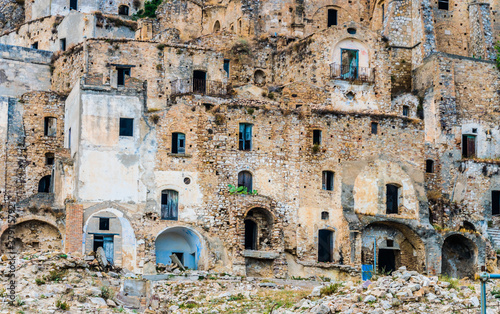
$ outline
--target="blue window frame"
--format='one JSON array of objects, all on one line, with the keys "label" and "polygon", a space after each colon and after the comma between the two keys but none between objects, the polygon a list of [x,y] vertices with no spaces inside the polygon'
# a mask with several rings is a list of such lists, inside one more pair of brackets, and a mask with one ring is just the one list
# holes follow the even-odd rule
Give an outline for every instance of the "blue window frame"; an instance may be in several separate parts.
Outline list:
[{"label": "blue window frame", "polygon": [[239,150],[241,150],[250,151],[252,146],[252,124],[244,123],[240,123],[239,128]]}]

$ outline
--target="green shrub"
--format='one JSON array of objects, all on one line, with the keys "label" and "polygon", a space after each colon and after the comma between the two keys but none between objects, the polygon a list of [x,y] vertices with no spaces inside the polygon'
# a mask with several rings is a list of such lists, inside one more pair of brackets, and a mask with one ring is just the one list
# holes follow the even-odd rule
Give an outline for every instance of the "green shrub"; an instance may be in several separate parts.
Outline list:
[{"label": "green shrub", "polygon": [[339,288],[343,286],[339,283],[335,283],[324,287],[320,290],[320,292],[322,296],[326,296],[331,295],[338,292]]},{"label": "green shrub", "polygon": [[141,18],[156,18],[156,11],[158,7],[162,2],[162,0],[149,0],[151,1],[146,1],[144,4],[144,9],[139,10],[135,16]]},{"label": "green shrub", "polygon": [[42,285],[46,283],[43,279],[37,278],[36,277],[35,281],[38,286]]},{"label": "green shrub", "polygon": [[69,304],[65,301],[59,300],[57,300],[55,306],[56,304],[56,307],[62,310],[66,310],[65,311],[70,309],[70,308]]},{"label": "green shrub", "polygon": [[101,297],[106,300],[112,298],[114,294],[114,291],[108,287],[104,286],[102,286],[101,289]]}]

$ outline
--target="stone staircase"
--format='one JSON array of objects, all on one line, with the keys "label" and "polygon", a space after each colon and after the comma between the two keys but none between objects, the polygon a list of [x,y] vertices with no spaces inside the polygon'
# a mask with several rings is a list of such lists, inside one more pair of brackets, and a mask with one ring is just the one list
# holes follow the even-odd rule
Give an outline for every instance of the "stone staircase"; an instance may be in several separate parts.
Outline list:
[{"label": "stone staircase", "polygon": [[492,242],[492,244],[495,250],[500,250],[500,228],[488,228],[487,232],[488,232],[489,235]]}]

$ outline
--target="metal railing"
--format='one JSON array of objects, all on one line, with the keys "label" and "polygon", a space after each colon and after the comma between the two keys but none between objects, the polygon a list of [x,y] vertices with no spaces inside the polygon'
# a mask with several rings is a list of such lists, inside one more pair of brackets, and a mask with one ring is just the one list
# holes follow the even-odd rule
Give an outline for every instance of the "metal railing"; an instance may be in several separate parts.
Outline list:
[{"label": "metal railing", "polygon": [[227,94],[227,86],[223,82],[217,81],[213,81],[198,79],[180,79],[171,81],[171,95],[197,94],[213,96],[221,96]]},{"label": "metal railing", "polygon": [[373,68],[359,67],[348,65],[343,65],[335,63],[331,63],[330,66],[330,77],[333,79],[337,79],[355,82],[362,82],[373,83],[375,78],[374,72]]}]

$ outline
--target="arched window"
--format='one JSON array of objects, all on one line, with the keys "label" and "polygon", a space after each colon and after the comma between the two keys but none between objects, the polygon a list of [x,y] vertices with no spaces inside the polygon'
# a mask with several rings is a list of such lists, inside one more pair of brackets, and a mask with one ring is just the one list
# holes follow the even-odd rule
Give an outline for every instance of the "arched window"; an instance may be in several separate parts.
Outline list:
[{"label": "arched window", "polygon": [[214,25],[213,30],[214,34],[216,32],[219,32],[221,28],[220,24],[221,23],[217,20]]},{"label": "arched window", "polygon": [[332,262],[333,260],[333,231],[327,230],[319,230],[318,233],[318,262]]},{"label": "arched window", "polygon": [[256,250],[257,242],[257,225],[254,221],[250,219],[247,219],[244,221],[245,225],[245,249],[250,250]]},{"label": "arched window", "polygon": [[172,153],[175,154],[185,154],[185,134],[181,133],[172,133]]},{"label": "arched window", "polygon": [[48,176],[45,176],[39,181],[38,190],[39,193],[50,193],[51,181],[51,175],[46,175]]},{"label": "arched window", "polygon": [[241,171],[238,175],[238,187],[243,186],[247,188],[247,190],[249,193],[253,191],[253,188],[252,175],[250,172],[246,171]]},{"label": "arched window", "polygon": [[324,220],[329,220],[329,212],[325,211],[324,210],[321,214],[321,219]]},{"label": "arched window", "polygon": [[119,15],[123,15],[128,16],[129,14],[129,7],[125,5],[120,5],[119,8]]},{"label": "arched window", "polygon": [[387,184],[386,187],[386,213],[389,214],[398,214],[399,204],[399,198],[400,188],[398,185],[392,184]]},{"label": "arched window", "polygon": [[260,85],[261,85],[265,84],[266,80],[266,76],[264,71],[260,70],[256,70],[254,74],[254,80],[255,84]]},{"label": "arched window", "polygon": [[166,220],[177,220],[178,218],[178,192],[174,190],[163,190],[161,194],[161,219]]}]

